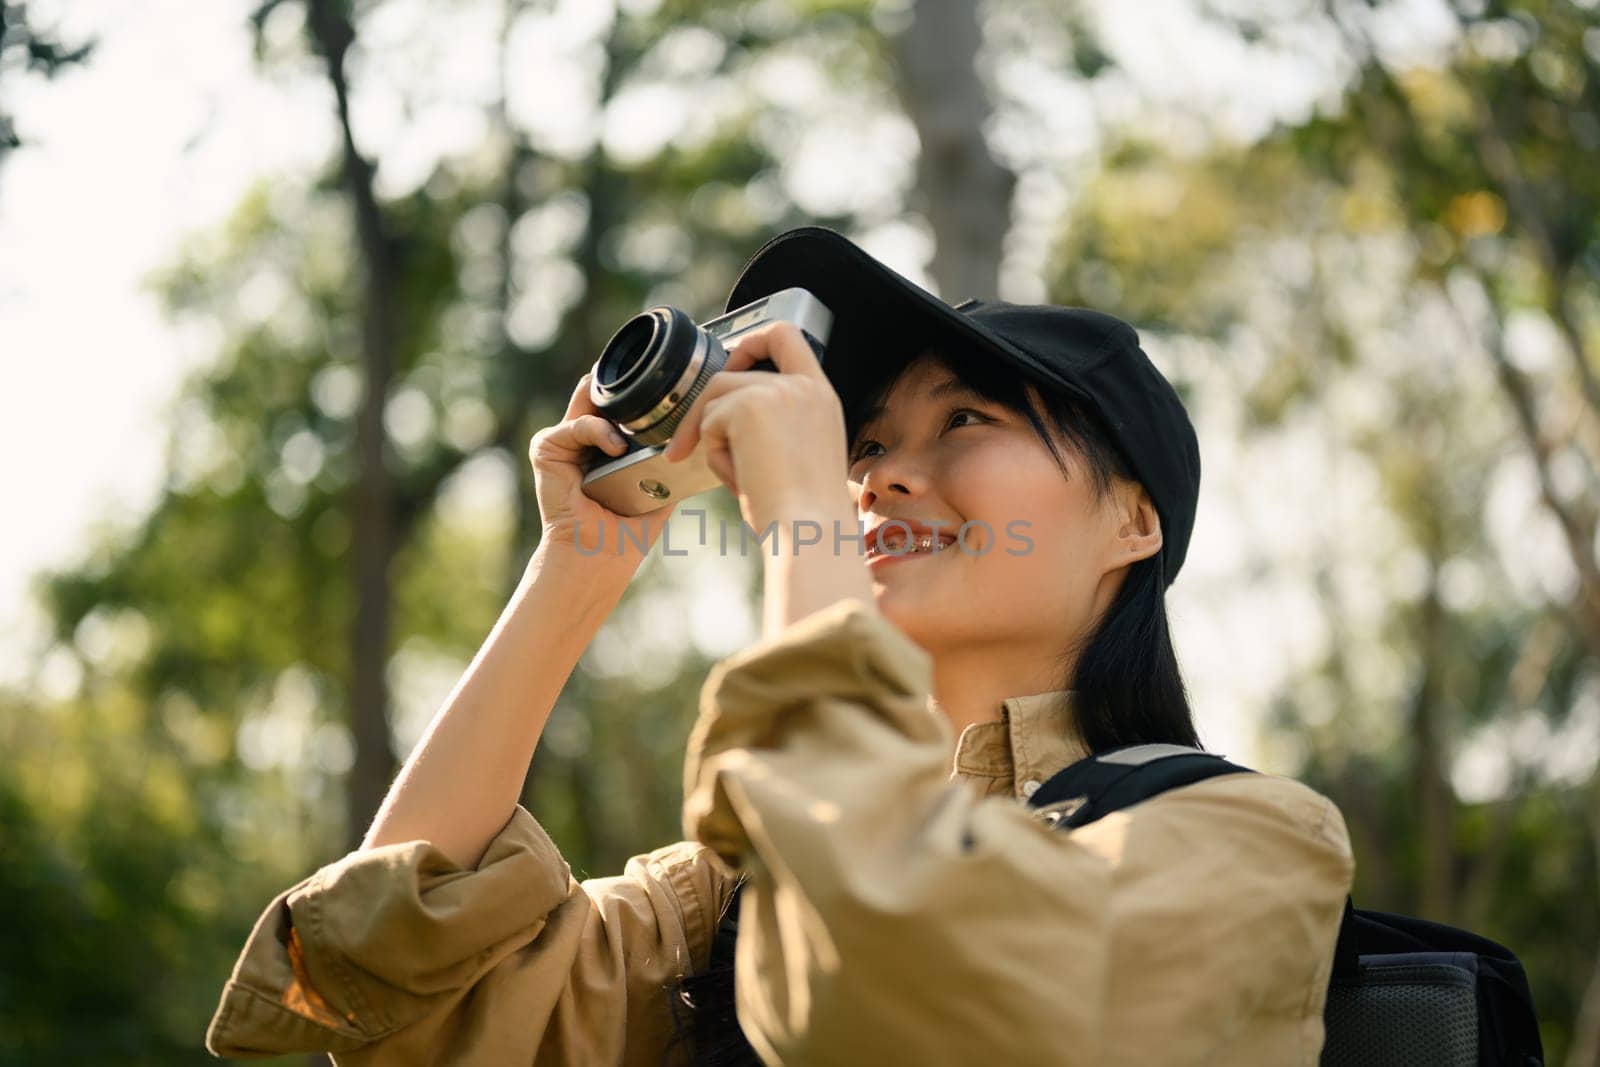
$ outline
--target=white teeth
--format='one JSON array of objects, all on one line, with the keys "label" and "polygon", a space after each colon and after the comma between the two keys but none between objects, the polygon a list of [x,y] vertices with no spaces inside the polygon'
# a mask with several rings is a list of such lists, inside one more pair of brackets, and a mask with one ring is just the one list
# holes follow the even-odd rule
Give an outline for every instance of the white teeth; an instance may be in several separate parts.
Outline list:
[{"label": "white teeth", "polygon": [[881,542],[875,545],[872,551],[874,555],[889,553],[905,554],[934,551],[935,538],[930,535],[925,535],[912,542],[901,541],[898,546],[891,546]]}]

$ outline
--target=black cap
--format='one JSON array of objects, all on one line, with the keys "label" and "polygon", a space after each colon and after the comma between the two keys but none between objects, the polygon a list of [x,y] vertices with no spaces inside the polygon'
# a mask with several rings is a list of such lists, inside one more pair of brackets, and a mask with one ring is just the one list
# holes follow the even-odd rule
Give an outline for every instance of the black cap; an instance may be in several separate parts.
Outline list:
[{"label": "black cap", "polygon": [[1096,413],[1152,499],[1162,521],[1165,582],[1170,586],[1185,557],[1196,513],[1200,474],[1198,443],[1193,426],[1175,390],[1148,359],[1132,326],[1110,315],[1088,309],[972,300],[955,308],[883,265],[835,230],[810,225],[782,233],[768,241],[745,266],[728,299],[725,313],[782,289],[797,286],[812,292],[834,315],[823,367],[848,411],[867,392],[926,347],[961,345],[1004,362],[1046,389],[1070,394]]}]

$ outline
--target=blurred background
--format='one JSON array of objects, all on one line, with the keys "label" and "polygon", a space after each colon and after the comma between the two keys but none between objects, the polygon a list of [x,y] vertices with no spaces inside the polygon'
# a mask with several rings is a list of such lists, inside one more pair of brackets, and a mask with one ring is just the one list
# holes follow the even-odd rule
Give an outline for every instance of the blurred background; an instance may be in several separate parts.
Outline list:
[{"label": "blurred background", "polygon": [[[1131,319],[1195,417],[1205,467],[1189,562],[1167,600],[1206,747],[1322,789],[1343,808],[1358,855],[1356,903],[1464,926],[1511,945],[1528,966],[1551,1064],[1600,1064],[1600,6],[1597,0],[920,0],[254,0],[0,0],[0,992],[0,1062],[201,1063],[203,1031],[250,924],[274,894],[353,846],[403,759],[490,629],[537,541],[528,447],[619,324],[656,302],[712,318],[749,255],[784,228],[827,224],[952,303],[973,296],[1094,306]],[[678,838],[682,748],[706,670],[757,636],[759,560],[695,547],[692,518],[678,519],[687,558],[653,556],[567,686],[534,761],[524,798],[582,876],[618,873],[625,857]],[[738,521],[722,489],[701,499]]]}]

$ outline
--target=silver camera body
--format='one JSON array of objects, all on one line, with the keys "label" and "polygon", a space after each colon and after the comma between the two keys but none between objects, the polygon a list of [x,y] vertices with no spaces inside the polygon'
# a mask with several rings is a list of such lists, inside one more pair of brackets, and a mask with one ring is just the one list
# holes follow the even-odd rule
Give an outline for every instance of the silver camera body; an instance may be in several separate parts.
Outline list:
[{"label": "silver camera body", "polygon": [[[629,320],[608,341],[593,369],[590,396],[600,413],[620,429],[628,440],[629,450],[619,457],[602,456],[587,472],[582,483],[583,493],[617,514],[633,517],[718,486],[721,481],[705,462],[705,450],[701,446],[675,464],[664,459],[665,446],[713,374],[724,367],[728,353],[745,333],[774,320],[794,323],[821,362],[832,325],[833,313],[808,291],[797,287],[775,292],[698,326],[679,309],[658,305]],[[776,370],[771,361],[762,361],[750,370]]]}]

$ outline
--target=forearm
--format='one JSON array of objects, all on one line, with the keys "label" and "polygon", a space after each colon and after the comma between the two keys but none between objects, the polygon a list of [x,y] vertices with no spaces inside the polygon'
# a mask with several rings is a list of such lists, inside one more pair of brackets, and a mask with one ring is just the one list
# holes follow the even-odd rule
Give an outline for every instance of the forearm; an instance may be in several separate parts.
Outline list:
[{"label": "forearm", "polygon": [[601,561],[540,547],[495,626],[406,761],[361,845],[363,850],[402,841],[426,840],[464,868],[474,868],[491,840],[502,829],[514,810],[535,748],[553,706],[577,662],[626,589],[631,574],[605,569]]},{"label": "forearm", "polygon": [[[840,600],[854,599],[871,611],[877,610],[866,565],[858,550],[859,523],[847,499],[829,506],[786,509],[778,525],[776,554],[764,555],[764,635],[771,638],[790,624]],[[820,528],[820,541],[815,544],[799,544],[817,535]]]}]

